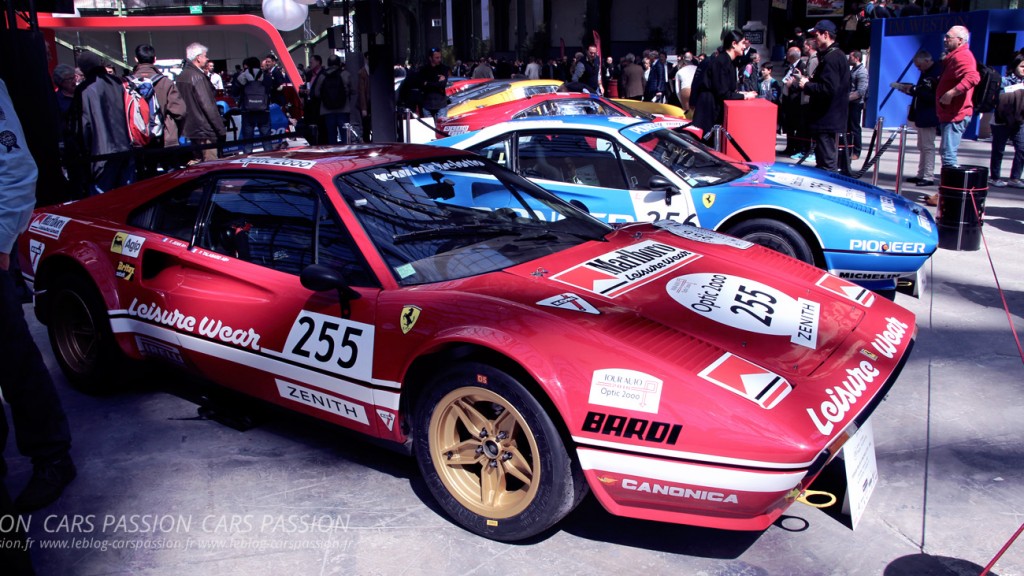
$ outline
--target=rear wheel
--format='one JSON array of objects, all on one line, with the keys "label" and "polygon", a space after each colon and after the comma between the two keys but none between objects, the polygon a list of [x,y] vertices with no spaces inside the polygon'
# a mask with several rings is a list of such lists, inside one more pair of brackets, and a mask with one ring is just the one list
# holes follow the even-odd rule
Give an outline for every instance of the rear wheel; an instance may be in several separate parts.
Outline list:
[{"label": "rear wheel", "polygon": [[68,274],[54,283],[53,293],[49,295],[48,322],[49,339],[59,365],[70,383],[78,389],[91,394],[109,393],[115,389],[118,366],[124,359],[113,336],[106,308],[98,291],[90,281],[79,274]]},{"label": "rear wheel", "polygon": [[587,489],[582,473],[569,455],[554,424],[537,400],[515,378],[491,366],[475,363],[467,363],[446,370],[436,378],[421,399],[416,410],[414,447],[420,469],[435,499],[456,522],[471,531],[489,538],[506,541],[520,540],[538,534],[558,522],[578,504]]},{"label": "rear wheel", "polygon": [[780,221],[764,218],[757,218],[740,223],[725,231],[729,234],[800,260],[811,265],[815,265],[814,256],[812,249],[800,233],[791,226]]}]

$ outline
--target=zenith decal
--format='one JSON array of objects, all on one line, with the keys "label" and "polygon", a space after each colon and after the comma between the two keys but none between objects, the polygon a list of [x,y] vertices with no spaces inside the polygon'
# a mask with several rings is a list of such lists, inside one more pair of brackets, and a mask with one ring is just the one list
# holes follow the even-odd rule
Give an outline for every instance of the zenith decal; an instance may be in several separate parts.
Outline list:
[{"label": "zenith decal", "polygon": [[665,495],[679,498],[726,503],[738,504],[737,495],[696,489],[687,488],[625,478],[621,482],[622,489],[632,491],[649,493],[657,495]]},{"label": "zenith decal", "polygon": [[59,239],[63,229],[71,219],[66,217],[50,214],[42,214],[35,217],[30,226],[28,231],[44,236],[55,239]]},{"label": "zenith decal", "polygon": [[418,306],[408,305],[403,307],[400,318],[400,327],[404,335],[407,334],[413,329],[419,318],[422,310]]},{"label": "zenith decal", "polygon": [[110,249],[111,253],[119,254],[128,257],[138,257],[143,245],[145,241],[144,237],[132,235],[124,232],[117,232],[113,238]]},{"label": "zenith decal", "polygon": [[[842,422],[848,413],[861,397],[867,388],[881,373],[869,360],[862,360],[858,366],[846,369],[846,377],[840,385],[824,390],[829,398],[822,401],[818,409],[807,408],[807,413],[819,432],[827,437],[832,433],[836,423]],[[888,317],[886,329],[874,337],[872,347],[885,358],[892,359],[907,333],[909,326],[892,317]]]},{"label": "zenith decal", "polygon": [[874,294],[869,290],[860,286],[852,284],[835,276],[826,273],[815,283],[820,287],[869,308],[874,301]]},{"label": "zenith decal", "polygon": [[820,303],[801,298],[795,299],[776,289],[756,281],[740,277],[714,273],[688,274],[675,278],[666,285],[666,290],[673,299],[688,309],[709,319],[724,325],[754,333],[779,336],[788,336],[792,343],[816,350],[819,328]]},{"label": "zenith decal", "polygon": [[698,374],[703,378],[760,405],[763,409],[772,409],[791,392],[792,386],[787,380],[751,362],[730,353],[726,353]]},{"label": "zenith decal", "polygon": [[45,249],[45,244],[31,238],[29,246],[30,263],[33,273],[36,273],[40,259]]},{"label": "zenith decal", "polygon": [[177,310],[165,310],[155,303],[140,304],[135,297],[127,311],[128,315],[188,332],[195,333],[213,339],[218,339],[224,342],[250,348],[254,350],[260,350],[259,341],[261,336],[251,328],[246,330],[233,328],[224,324],[221,320],[216,320],[205,316],[198,322],[195,316],[186,315]]},{"label": "zenith decal", "polygon": [[717,232],[713,230],[701,228],[694,226],[670,220],[660,220],[653,223],[653,226],[663,229],[677,236],[698,242],[710,244],[731,246],[735,248],[743,249],[747,249],[753,246],[753,243]]},{"label": "zenith decal", "polygon": [[546,306],[597,315],[601,314],[595,307],[581,297],[573,293],[563,293],[537,302],[536,305]]},{"label": "zenith decal", "polygon": [[660,406],[660,399],[663,381],[655,377],[638,371],[624,369],[604,369],[594,371],[592,378],[589,400],[590,404],[654,413],[658,413]]},{"label": "zenith decal", "polygon": [[276,381],[280,397],[339,416],[367,425],[369,424],[364,408],[357,404],[353,404],[339,398],[278,379]]},{"label": "zenith decal", "polygon": [[701,257],[700,255],[686,250],[650,240],[647,240],[630,246],[606,253],[554,275],[551,278],[580,289],[612,298],[616,297],[665,275],[674,269]]},{"label": "zenith decal", "polygon": [[581,431],[624,438],[635,438],[643,441],[673,445],[677,443],[683,425],[601,413],[590,411],[586,416]]}]

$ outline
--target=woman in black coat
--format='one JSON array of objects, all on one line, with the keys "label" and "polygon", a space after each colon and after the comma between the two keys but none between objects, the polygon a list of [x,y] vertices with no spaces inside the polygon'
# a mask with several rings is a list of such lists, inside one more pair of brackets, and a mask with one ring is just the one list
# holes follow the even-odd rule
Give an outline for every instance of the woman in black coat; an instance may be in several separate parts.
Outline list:
[{"label": "woman in black coat", "polygon": [[[744,53],[749,44],[743,32],[738,30],[732,30],[722,33],[723,48],[710,62],[700,81],[694,116],[692,124],[700,128],[707,134],[714,125],[722,124],[724,117],[724,100],[743,100],[755,98],[757,94],[751,91],[737,91],[738,85],[737,69],[733,61]],[[695,89],[698,83],[695,77]]]}]

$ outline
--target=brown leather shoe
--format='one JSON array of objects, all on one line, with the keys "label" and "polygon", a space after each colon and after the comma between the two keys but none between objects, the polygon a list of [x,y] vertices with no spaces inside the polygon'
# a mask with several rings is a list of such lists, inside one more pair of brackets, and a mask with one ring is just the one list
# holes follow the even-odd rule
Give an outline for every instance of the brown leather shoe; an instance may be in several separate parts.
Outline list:
[{"label": "brown leather shoe", "polygon": [[930,195],[926,199],[926,204],[930,206],[937,206],[939,197],[938,193]]}]

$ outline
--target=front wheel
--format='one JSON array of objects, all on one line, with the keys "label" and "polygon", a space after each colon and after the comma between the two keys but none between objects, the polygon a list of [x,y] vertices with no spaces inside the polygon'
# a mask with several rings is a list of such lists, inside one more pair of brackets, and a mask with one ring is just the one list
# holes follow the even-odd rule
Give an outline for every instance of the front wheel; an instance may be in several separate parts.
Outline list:
[{"label": "front wheel", "polygon": [[113,336],[106,308],[98,291],[92,283],[81,274],[68,274],[54,283],[54,288],[49,296],[48,323],[48,336],[57,361],[69,382],[81,391],[92,394],[108,393],[115,390],[119,366],[124,369],[124,359]]},{"label": "front wheel", "polygon": [[815,266],[814,255],[812,249],[800,233],[791,226],[778,220],[763,218],[756,218],[738,224],[725,231],[726,233],[773,250],[802,261]]},{"label": "front wheel", "polygon": [[558,522],[577,505],[587,490],[582,472],[569,455],[554,424],[537,400],[515,378],[491,366],[475,363],[467,363],[444,370],[432,383],[419,402],[415,416],[414,449],[420,469],[434,498],[456,522],[469,530],[485,537],[503,541],[520,540],[538,534]]}]

